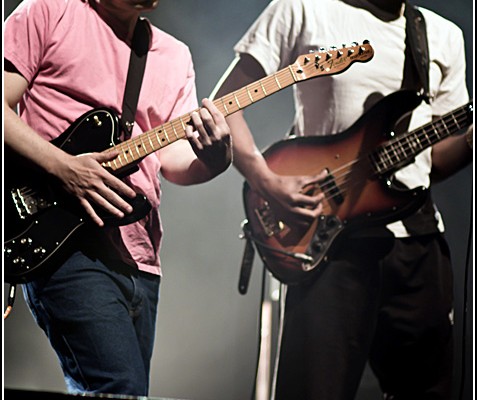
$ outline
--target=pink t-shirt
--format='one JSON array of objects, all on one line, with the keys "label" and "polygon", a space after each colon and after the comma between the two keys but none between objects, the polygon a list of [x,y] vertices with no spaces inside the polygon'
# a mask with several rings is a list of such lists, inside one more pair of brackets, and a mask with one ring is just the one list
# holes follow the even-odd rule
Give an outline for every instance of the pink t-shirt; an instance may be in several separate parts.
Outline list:
[{"label": "pink t-shirt", "polygon": [[[20,104],[20,116],[45,139],[50,140],[56,137],[81,115],[93,108],[103,106],[108,107],[119,113],[121,109],[131,49],[120,40],[89,4],[80,0],[24,0],[5,22],[4,39],[4,56],[31,83]],[[159,29],[152,27],[152,39],[137,109],[133,136],[149,130],[197,108],[195,77],[191,55],[187,46]],[[126,178],[127,182],[138,192],[145,194],[152,205],[151,213],[139,222],[120,227],[123,245],[117,240],[115,244],[125,262],[137,265],[139,269],[155,274],[161,274],[159,253],[162,231],[158,209],[161,195],[159,173],[161,166],[158,157],[150,155],[139,164],[139,171]]]}]

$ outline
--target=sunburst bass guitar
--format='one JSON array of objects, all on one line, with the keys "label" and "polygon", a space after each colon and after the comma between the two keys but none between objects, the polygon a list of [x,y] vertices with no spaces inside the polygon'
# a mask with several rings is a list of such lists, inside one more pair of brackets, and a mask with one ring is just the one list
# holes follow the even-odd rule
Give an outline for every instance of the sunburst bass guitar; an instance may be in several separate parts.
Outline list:
[{"label": "sunburst bass guitar", "polygon": [[[77,201],[66,193],[46,175],[27,167],[24,160],[18,160],[6,149],[5,157],[4,238],[4,280],[11,283],[26,282],[57,266],[60,260],[70,253],[78,239],[77,235],[85,225],[92,225]],[[166,146],[186,137],[186,126],[190,123],[192,111],[165,124],[123,142],[119,141],[119,120],[114,111],[107,108],[96,108],[82,115],[52,143],[70,154],[77,155],[85,153],[119,151],[119,156],[102,165],[118,177],[124,177],[136,171],[138,163],[146,156]],[[293,84],[317,77],[341,73],[356,62],[367,62],[374,56],[374,50],[366,40],[363,44],[354,43],[348,47],[324,49],[297,57],[295,63],[273,74],[215,100],[215,104],[225,117]],[[139,193],[131,203],[134,210],[127,218],[119,219],[100,213],[107,225],[125,225],[143,218],[150,209],[150,203]]]},{"label": "sunburst bass guitar", "polygon": [[265,150],[263,154],[270,169],[279,175],[296,176],[314,175],[324,170],[328,172],[327,177],[318,184],[303,188],[304,192],[311,194],[321,193],[325,194],[323,214],[306,227],[288,226],[278,219],[269,203],[265,200],[245,182],[243,192],[246,220],[244,226],[244,234],[254,242],[265,265],[272,274],[283,283],[296,284],[307,280],[318,267],[326,263],[333,251],[339,248],[339,241],[348,232],[366,227],[378,226],[399,220],[415,211],[422,205],[428,190],[422,187],[409,190],[398,189],[393,183],[393,173],[411,162],[418,153],[438,142],[466,128],[472,123],[473,106],[471,102],[420,128],[400,135],[395,135],[393,131],[398,120],[416,107],[423,99],[414,91],[401,90],[383,98],[362,116],[348,129],[338,134],[322,137],[294,137],[277,142]]}]

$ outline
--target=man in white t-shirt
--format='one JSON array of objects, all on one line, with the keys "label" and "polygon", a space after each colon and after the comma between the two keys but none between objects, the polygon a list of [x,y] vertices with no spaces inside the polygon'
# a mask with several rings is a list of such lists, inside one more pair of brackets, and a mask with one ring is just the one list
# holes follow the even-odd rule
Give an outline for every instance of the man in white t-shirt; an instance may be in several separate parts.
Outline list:
[{"label": "man in white t-shirt", "polygon": [[[308,282],[288,285],[274,389],[277,399],[352,400],[355,395],[368,357],[386,399],[450,399],[452,383],[452,273],[448,249],[442,234],[444,225],[429,196],[422,208],[409,217],[372,230],[364,227],[344,237],[325,265]],[[381,100],[402,88],[419,89],[405,73],[406,33],[405,3],[401,0],[276,0],[271,2],[235,47],[237,58],[217,91],[218,97],[291,65],[300,55],[354,41],[369,40],[375,57],[367,63],[357,63],[341,74],[321,77],[294,85],[295,115],[293,134],[299,136],[322,136],[343,132]],[[227,117],[234,141],[234,165],[245,177],[252,190],[268,202],[276,217],[290,226],[308,225],[316,220],[326,207],[329,199],[319,191],[301,190],[305,186],[324,179],[327,172],[314,171],[313,175],[289,176],[285,173],[275,173],[257,148],[241,111]],[[464,43],[461,29],[429,10],[421,9],[425,21],[429,55],[429,102],[421,101],[408,122],[410,131],[469,102],[465,79]],[[407,188],[428,187],[432,180],[445,178],[468,164],[473,157],[469,142],[469,134],[448,138],[420,152],[413,162],[395,174],[400,184]],[[405,106],[390,102],[396,108]]]}]

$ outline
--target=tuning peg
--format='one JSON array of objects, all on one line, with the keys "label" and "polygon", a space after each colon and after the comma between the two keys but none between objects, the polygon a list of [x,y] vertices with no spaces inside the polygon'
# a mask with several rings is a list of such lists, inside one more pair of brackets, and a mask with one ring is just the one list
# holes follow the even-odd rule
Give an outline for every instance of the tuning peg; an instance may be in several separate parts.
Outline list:
[{"label": "tuning peg", "polygon": [[352,46],[355,46],[353,47],[360,45],[356,42],[352,42]]},{"label": "tuning peg", "polygon": [[365,40],[364,39],[363,44],[369,44],[370,43],[369,40]]}]

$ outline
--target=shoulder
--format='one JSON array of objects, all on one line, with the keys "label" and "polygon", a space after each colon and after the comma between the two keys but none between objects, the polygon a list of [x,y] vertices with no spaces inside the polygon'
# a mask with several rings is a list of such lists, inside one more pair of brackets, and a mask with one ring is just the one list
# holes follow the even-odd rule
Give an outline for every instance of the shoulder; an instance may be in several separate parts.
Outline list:
[{"label": "shoulder", "polygon": [[186,54],[190,54],[190,50],[188,45],[182,41],[178,39],[172,35],[160,29],[154,25],[150,24],[151,28],[153,41],[152,44],[152,49],[160,51],[172,51],[180,53],[182,55]]},{"label": "shoulder", "polygon": [[426,24],[427,29],[431,31],[440,32],[441,35],[444,34],[455,36],[454,35],[462,36],[462,29],[455,23],[433,11],[422,7],[418,7],[424,17]]},{"label": "shoulder", "polygon": [[80,0],[23,0],[15,10],[11,14],[8,19],[13,19],[20,20],[23,18],[30,20],[32,20],[57,21],[64,17],[65,13],[70,12],[72,16],[80,9],[90,8],[86,1]]}]

